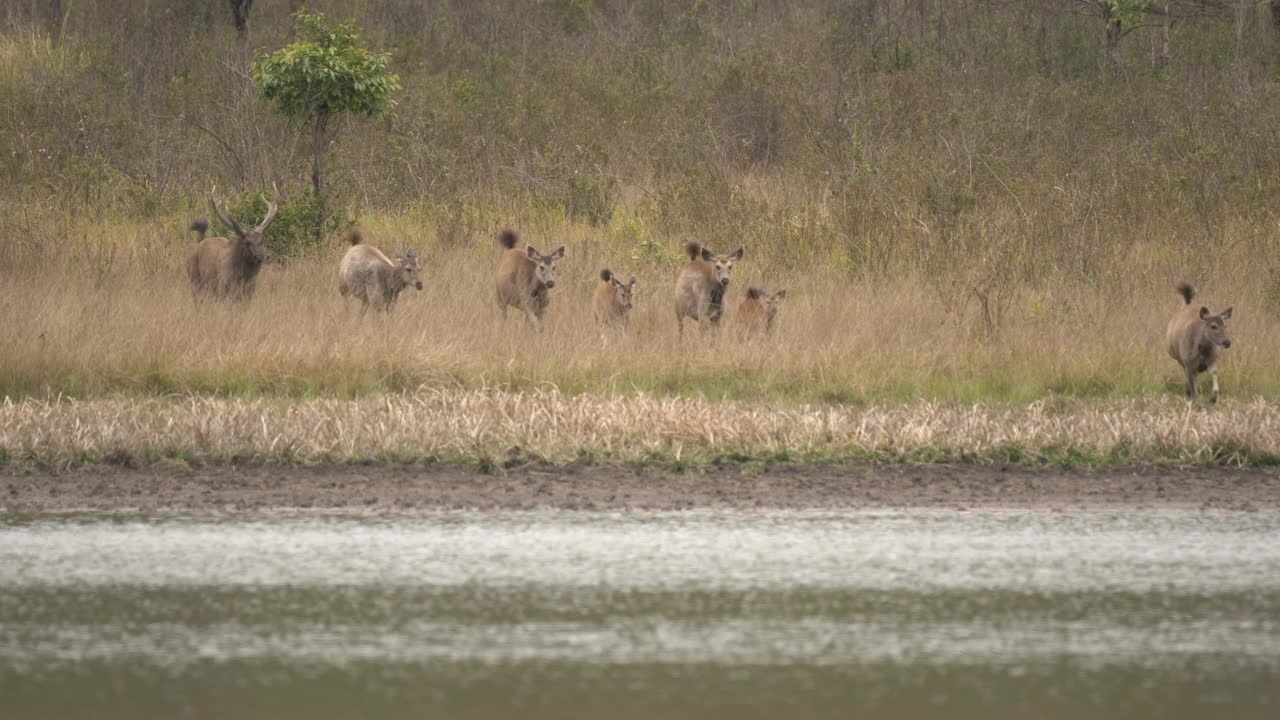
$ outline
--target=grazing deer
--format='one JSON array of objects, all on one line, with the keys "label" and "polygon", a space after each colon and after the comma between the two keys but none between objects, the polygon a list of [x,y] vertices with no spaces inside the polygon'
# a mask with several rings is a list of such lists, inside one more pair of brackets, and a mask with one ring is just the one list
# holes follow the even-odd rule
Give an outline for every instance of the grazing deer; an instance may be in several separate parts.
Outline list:
[{"label": "grazing deer", "polygon": [[600,279],[596,286],[593,297],[594,313],[597,323],[604,325],[619,324],[624,330],[627,325],[630,312],[633,306],[633,290],[637,283],[635,274],[630,277],[629,282],[623,283],[607,268],[600,272]]},{"label": "grazing deer", "polygon": [[707,323],[717,327],[723,311],[723,299],[730,282],[730,277],[734,264],[743,258],[744,248],[740,247],[732,254],[719,257],[696,242],[690,242],[685,245],[690,261],[681,272],[677,280],[675,292],[675,309],[680,337],[683,338],[683,322],[686,317],[701,324]]},{"label": "grazing deer", "polygon": [[411,285],[422,291],[423,285],[419,277],[419,264],[415,250],[411,249],[403,253],[396,253],[394,262],[375,247],[363,243],[363,235],[357,228],[347,232],[346,238],[351,246],[342,258],[339,268],[339,291],[342,296],[352,295],[362,301],[361,314],[365,314],[371,304],[376,310],[389,311],[394,305],[403,289]]},{"label": "grazing deer", "polygon": [[515,232],[507,230],[500,233],[499,242],[506,250],[500,257],[496,278],[497,300],[505,321],[508,306],[522,310],[535,327],[540,326],[542,316],[549,302],[549,292],[555,285],[555,266],[564,255],[565,249],[563,245],[548,255],[542,255],[530,244],[523,250],[516,249],[518,238]]},{"label": "grazing deer", "polygon": [[236,233],[237,238],[205,237],[209,222],[201,217],[192,223],[190,230],[198,233],[198,241],[187,262],[188,276],[197,300],[203,295],[248,300],[253,294],[256,277],[266,256],[263,235],[276,216],[277,203],[269,202],[266,216],[259,225],[248,231],[242,229],[235,219],[221,209],[211,191],[209,197],[211,206],[216,216]]},{"label": "grazing deer", "polygon": [[737,307],[735,315],[735,322],[744,334],[766,334],[771,331],[778,311],[787,294],[785,289],[770,293],[761,289],[752,287],[748,289],[746,296]]},{"label": "grazing deer", "polygon": [[1185,374],[1187,396],[1193,400],[1198,397],[1196,378],[1198,374],[1208,371],[1212,378],[1212,393],[1209,401],[1217,403],[1219,391],[1217,366],[1221,350],[1231,348],[1232,342],[1228,333],[1227,321],[1232,317],[1232,307],[1228,308],[1218,315],[1211,314],[1209,308],[1202,306],[1197,309],[1191,304],[1196,294],[1192,286],[1184,282],[1177,285],[1177,291],[1184,298],[1185,307],[1178,311],[1170,321],[1167,330],[1168,353],[1182,366]]}]

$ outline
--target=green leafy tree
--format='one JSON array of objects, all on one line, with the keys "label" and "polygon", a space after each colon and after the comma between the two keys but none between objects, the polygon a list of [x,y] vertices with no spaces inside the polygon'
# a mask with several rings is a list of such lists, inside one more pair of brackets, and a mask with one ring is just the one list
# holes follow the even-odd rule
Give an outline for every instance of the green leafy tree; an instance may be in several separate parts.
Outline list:
[{"label": "green leafy tree", "polygon": [[304,7],[294,14],[297,40],[271,54],[259,55],[253,64],[252,76],[268,100],[274,101],[279,112],[291,120],[310,130],[313,155],[313,190],[317,199],[324,199],[323,157],[329,138],[331,121],[336,115],[346,112],[365,115],[375,119],[386,117],[394,104],[392,93],[400,88],[399,77],[387,71],[391,55],[375,53],[359,46],[360,30],[355,25],[332,20],[322,13],[310,11]]}]

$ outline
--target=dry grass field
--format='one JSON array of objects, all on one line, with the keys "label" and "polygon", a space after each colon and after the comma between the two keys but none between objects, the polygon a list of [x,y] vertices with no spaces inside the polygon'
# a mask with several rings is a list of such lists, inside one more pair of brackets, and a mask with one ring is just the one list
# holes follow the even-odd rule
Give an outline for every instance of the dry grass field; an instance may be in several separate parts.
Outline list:
[{"label": "dry grass field", "polygon": [[[626,250],[574,225],[532,230],[524,238],[544,250],[567,244],[543,332],[535,332],[515,313],[503,323],[494,298],[493,273],[499,249],[490,235],[475,237],[469,247],[442,249],[430,228],[396,220],[368,223],[370,241],[388,250],[416,247],[423,260],[424,291],[406,290],[391,314],[360,317],[356,301],[345,301],[337,292],[336,266],[343,249],[264,268],[252,302],[194,304],[181,267],[191,241],[174,230],[84,229],[115,244],[108,269],[60,266],[28,273],[6,273],[0,283],[0,323],[8,340],[0,348],[0,395],[15,397],[211,394],[225,396],[351,397],[429,387],[623,395],[637,393],[728,399],[867,404],[891,401],[1029,401],[1055,395],[1083,398],[1180,396],[1181,373],[1164,348],[1165,322],[1183,301],[1173,290],[1174,275],[1136,255],[1131,276],[1095,288],[1079,283],[1012,284],[999,328],[989,331],[977,302],[936,282],[909,278],[880,281],[849,276],[818,262],[809,270],[784,267],[749,243],[728,293],[730,309],[751,285],[790,290],[773,336],[743,338],[734,328],[732,309],[719,333],[692,334],[678,343],[673,308],[674,269],[637,264]],[[1226,398],[1275,400],[1280,389],[1280,320],[1264,309],[1268,278],[1250,272],[1247,258],[1224,255],[1211,277],[1192,278],[1215,311],[1234,305],[1233,346],[1223,357],[1222,382]],[[640,277],[633,320],[626,335],[600,330],[590,316],[590,293],[603,266]]]},{"label": "dry grass field", "polygon": [[[772,337],[742,337],[729,314],[721,331],[677,337],[671,299],[674,270],[635,266],[624,251],[570,226],[526,236],[542,250],[564,242],[569,248],[542,332],[515,314],[503,322],[494,301],[493,269],[499,250],[491,238],[477,238],[473,247],[444,249],[406,220],[367,223],[369,240],[390,250],[416,246],[425,263],[423,292],[407,289],[390,315],[368,314],[337,294],[336,264],[342,250],[264,268],[252,302],[195,304],[179,267],[188,243],[175,233],[115,237],[121,249],[104,273],[78,269],[7,276],[0,290],[0,319],[9,341],[0,347],[0,449],[10,466],[45,465],[253,462],[454,461],[493,466],[515,460],[696,463],[724,461],[960,461],[1087,465],[1124,463],[1271,464],[1280,458],[1279,369],[1280,322],[1259,309],[1267,285],[1235,258],[1201,286],[1214,309],[1235,305],[1234,346],[1225,355],[1220,406],[1182,401],[1180,373],[1163,348],[1164,325],[1181,300],[1153,267],[1136,264],[1132,285],[1015,287],[1002,325],[992,333],[974,302],[947,305],[942,290],[923,282],[854,280],[836,271],[778,270],[749,250],[728,292],[731,307],[751,284],[790,290],[779,325]],[[633,323],[626,335],[597,327],[589,311],[595,273],[605,265],[641,277]]]}]

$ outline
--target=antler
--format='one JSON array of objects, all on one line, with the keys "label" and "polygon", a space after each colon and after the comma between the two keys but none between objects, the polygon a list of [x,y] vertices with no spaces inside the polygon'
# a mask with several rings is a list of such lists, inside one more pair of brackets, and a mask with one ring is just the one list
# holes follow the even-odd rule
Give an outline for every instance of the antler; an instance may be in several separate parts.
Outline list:
[{"label": "antler", "polygon": [[231,228],[241,237],[245,234],[243,230],[233,217],[223,211],[219,206],[215,198],[216,186],[211,186],[209,197],[212,208],[215,214],[221,221],[225,225]]},{"label": "antler", "polygon": [[278,208],[277,203],[274,201],[278,199],[278,189],[273,181],[273,201],[268,202],[268,210],[266,216],[262,222],[256,227],[256,232],[263,233],[275,218]]}]

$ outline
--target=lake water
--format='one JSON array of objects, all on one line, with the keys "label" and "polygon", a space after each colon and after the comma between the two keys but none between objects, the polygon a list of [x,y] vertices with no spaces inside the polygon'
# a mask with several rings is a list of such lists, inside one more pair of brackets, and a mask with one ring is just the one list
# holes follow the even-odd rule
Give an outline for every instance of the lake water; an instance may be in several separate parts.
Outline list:
[{"label": "lake water", "polygon": [[397,515],[267,514],[0,516],[0,718],[21,718],[694,717],[1062,717],[1119,718],[1280,717],[1280,512],[1094,511],[912,511],[891,512],[491,513],[447,512]]}]

